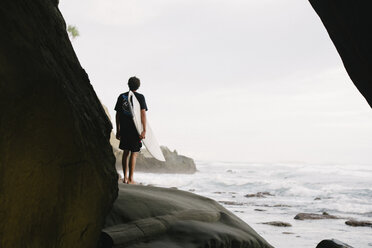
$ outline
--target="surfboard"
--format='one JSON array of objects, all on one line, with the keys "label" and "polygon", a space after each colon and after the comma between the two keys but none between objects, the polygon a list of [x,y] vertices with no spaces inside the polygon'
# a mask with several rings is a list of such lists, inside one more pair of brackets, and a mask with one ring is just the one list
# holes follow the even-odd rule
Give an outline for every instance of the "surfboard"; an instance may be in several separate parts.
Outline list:
[{"label": "surfboard", "polygon": [[[156,159],[160,161],[166,161],[158,143],[158,142],[151,128],[147,117],[146,120],[146,137],[142,141],[150,155],[154,157]],[[143,126],[141,120],[141,111],[140,104],[135,95],[132,91],[129,91],[128,97],[129,99],[130,104],[130,108],[133,118],[134,123],[136,127],[137,131],[139,135],[141,134],[143,130]]]}]

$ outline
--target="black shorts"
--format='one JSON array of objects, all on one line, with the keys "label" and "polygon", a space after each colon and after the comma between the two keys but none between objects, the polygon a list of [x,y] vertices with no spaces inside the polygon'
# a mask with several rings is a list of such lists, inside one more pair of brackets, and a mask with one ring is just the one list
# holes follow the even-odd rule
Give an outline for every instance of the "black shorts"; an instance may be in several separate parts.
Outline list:
[{"label": "black shorts", "polygon": [[132,152],[139,152],[142,146],[142,143],[139,136],[132,119],[128,120],[130,121],[126,120],[120,122],[120,141],[119,148],[122,150],[128,150]]}]

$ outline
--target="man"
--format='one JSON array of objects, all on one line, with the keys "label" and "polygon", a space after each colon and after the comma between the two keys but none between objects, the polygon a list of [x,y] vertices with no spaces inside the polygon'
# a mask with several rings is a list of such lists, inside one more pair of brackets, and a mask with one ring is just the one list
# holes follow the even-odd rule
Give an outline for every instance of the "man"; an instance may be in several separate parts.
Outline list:
[{"label": "man", "polygon": [[[131,77],[128,81],[128,85],[129,89],[133,92],[137,99],[140,104],[141,110],[141,119],[143,130],[139,136],[133,121],[133,117],[131,113],[129,104],[130,104],[128,97],[129,92],[126,92],[119,95],[117,102],[115,106],[116,114],[116,126],[117,128],[116,137],[120,142],[119,149],[123,150],[122,164],[123,168],[123,172],[124,176],[123,183],[134,184],[133,175],[138,154],[142,146],[141,140],[145,139],[146,133],[146,115],[147,107],[145,99],[143,95],[136,92],[140,86],[140,80],[136,77]],[[129,169],[129,178],[128,175],[128,167]]]}]

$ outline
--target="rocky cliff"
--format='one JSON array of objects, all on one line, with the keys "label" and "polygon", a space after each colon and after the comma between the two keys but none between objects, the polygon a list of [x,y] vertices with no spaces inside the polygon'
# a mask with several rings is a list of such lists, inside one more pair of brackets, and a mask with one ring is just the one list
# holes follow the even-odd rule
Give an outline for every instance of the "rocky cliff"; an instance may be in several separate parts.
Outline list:
[{"label": "rocky cliff", "polygon": [[42,247],[95,247],[106,215],[109,211],[117,194],[117,176],[114,165],[115,161],[109,141],[111,128],[111,124],[106,116],[85,72],[79,63],[67,35],[65,23],[57,6],[58,1],[42,0],[1,0],[0,6],[0,165],[0,246],[5,248]]},{"label": "rocky cliff", "polygon": [[[195,163],[193,159],[179,154],[175,151],[172,152],[169,148],[165,146],[160,146],[166,160],[165,162],[158,161],[149,154],[145,148],[143,148],[138,156],[136,166],[136,171],[152,173],[171,173],[192,174],[197,171]],[[122,170],[122,151],[116,148],[118,145],[116,141],[111,141],[114,151],[116,158],[116,164],[117,170]]]},{"label": "rocky cliff", "polygon": [[371,13],[372,7],[372,1],[328,0],[310,0],[310,2],[317,13],[320,17],[328,32],[337,50],[341,57],[345,67],[351,79],[372,108],[372,75],[371,71],[372,65],[372,35],[371,31],[372,25],[372,17]]},{"label": "rocky cliff", "polygon": [[168,147],[162,146],[161,149],[167,162],[162,162],[155,159],[144,149],[138,157],[137,160],[136,170],[139,171],[157,173],[176,173],[191,174],[196,172],[196,167],[193,159],[179,154],[175,151],[170,151]]}]

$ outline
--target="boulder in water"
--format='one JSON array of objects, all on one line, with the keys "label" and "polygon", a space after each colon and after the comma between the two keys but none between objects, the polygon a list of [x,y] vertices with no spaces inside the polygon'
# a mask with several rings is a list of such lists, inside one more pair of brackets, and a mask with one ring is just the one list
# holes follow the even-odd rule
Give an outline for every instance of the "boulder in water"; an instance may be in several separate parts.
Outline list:
[{"label": "boulder in water", "polygon": [[316,247],[317,248],[353,248],[353,247],[340,241],[335,239],[330,239],[332,240],[324,240],[319,243]]},{"label": "boulder in water", "polygon": [[307,213],[300,213],[295,216],[294,219],[301,220],[311,220],[328,219],[342,219],[342,218],[337,216],[331,215],[325,212],[323,214]]},{"label": "boulder in water", "polygon": [[349,220],[344,223],[347,225],[356,227],[360,226],[358,227],[372,227],[372,222],[370,221],[359,221],[353,220]]}]

